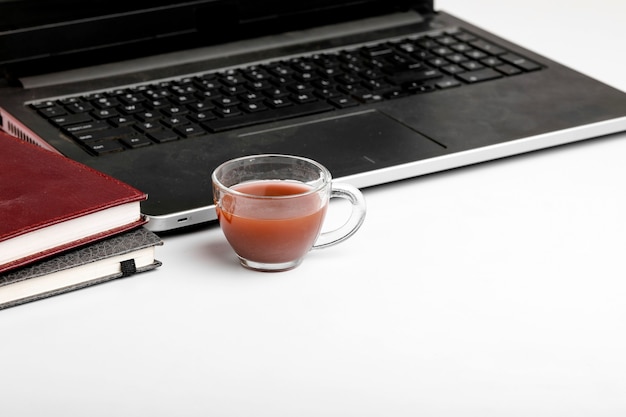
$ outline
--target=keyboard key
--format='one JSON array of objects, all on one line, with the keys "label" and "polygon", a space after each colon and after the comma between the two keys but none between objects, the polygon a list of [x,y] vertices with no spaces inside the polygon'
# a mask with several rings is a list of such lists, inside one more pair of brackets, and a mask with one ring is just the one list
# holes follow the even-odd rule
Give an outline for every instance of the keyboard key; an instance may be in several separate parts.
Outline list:
[{"label": "keyboard key", "polygon": [[195,113],[188,115],[187,118],[191,121],[195,123],[200,123],[211,120],[216,119],[217,117],[213,112],[207,111],[208,112],[203,112]]},{"label": "keyboard key", "polygon": [[404,88],[411,93],[416,94],[421,93],[425,93],[430,92],[435,90],[435,86],[431,84],[428,84],[420,82],[413,82],[405,85]]},{"label": "keyboard key", "polygon": [[225,77],[221,77],[220,80],[222,83],[228,86],[234,86],[242,84],[246,82],[247,81],[244,76],[240,74],[235,71],[229,71],[227,75]]},{"label": "keyboard key", "polygon": [[234,85],[232,86],[225,86],[220,89],[220,92],[224,95],[230,97],[242,94],[246,92],[247,90],[245,86],[243,85]]},{"label": "keyboard key", "polygon": [[449,47],[453,50],[459,53],[463,53],[468,52],[473,49],[472,48],[472,47],[465,43],[457,43],[459,44],[452,45]]},{"label": "keyboard key", "polygon": [[329,102],[338,108],[343,109],[341,108],[346,108],[353,107],[359,105],[359,102],[349,97],[345,96],[340,96],[342,97],[336,97],[329,100]]},{"label": "keyboard key", "polygon": [[448,65],[441,68],[442,70],[451,75],[467,71],[463,68],[456,64],[451,64],[453,65]]},{"label": "keyboard key", "polygon": [[101,142],[97,142],[88,144],[85,146],[95,154],[99,156],[117,152],[124,151],[125,147],[121,143],[117,141],[105,141]]},{"label": "keyboard key", "polygon": [[84,102],[80,101],[76,101],[66,105],[65,106],[66,109],[73,113],[79,113],[88,112],[93,110],[93,106],[91,104]]},{"label": "keyboard key", "polygon": [[397,85],[402,85],[407,83],[420,82],[437,78],[442,77],[442,73],[435,69],[426,69],[428,70],[412,71],[391,75],[393,76],[388,77],[391,82]]},{"label": "keyboard key", "polygon": [[451,36],[449,35],[445,35],[437,37],[434,39],[439,43],[443,45],[451,45],[457,43],[457,40]]},{"label": "keyboard key", "polygon": [[469,33],[461,31],[454,33],[452,33],[452,36],[462,42],[470,42],[475,40],[476,38],[475,36]]},{"label": "keyboard key", "polygon": [[430,65],[434,67],[440,67],[445,65],[449,63],[450,62],[443,58],[433,58],[428,61],[429,65]]},{"label": "keyboard key", "polygon": [[47,100],[48,101],[44,101],[36,103],[31,104],[31,106],[35,109],[43,109],[49,107],[55,106],[56,105],[55,101]]},{"label": "keyboard key", "polygon": [[505,65],[499,65],[495,67],[495,69],[507,76],[516,75],[522,73],[522,70],[517,67],[507,64],[503,64]]},{"label": "keyboard key", "polygon": [[156,99],[150,100],[147,102],[147,106],[152,109],[155,110],[164,108],[170,105],[172,103],[168,103],[170,102],[163,98],[161,99]]},{"label": "keyboard key", "polygon": [[108,129],[112,126],[103,121],[90,121],[92,122],[87,122],[80,124],[67,126],[63,129],[65,133],[72,135],[77,134],[81,132],[89,132],[99,130]]},{"label": "keyboard key", "polygon": [[289,107],[289,106],[293,105],[293,103],[285,98],[276,98],[268,100],[267,99],[267,104],[274,109],[279,108]]},{"label": "keyboard key", "polygon": [[57,106],[49,106],[51,107],[47,107],[39,109],[39,112],[43,117],[48,118],[56,117],[67,114],[67,112],[63,107]]},{"label": "keyboard key", "polygon": [[378,45],[376,46],[366,47],[362,49],[362,53],[366,55],[366,56],[375,57],[385,55],[389,55],[393,53],[393,49],[386,45]]},{"label": "keyboard key", "polygon": [[229,107],[221,108],[223,107],[219,107],[215,109],[214,108],[213,112],[220,117],[225,118],[229,118],[237,116],[238,116],[242,113],[235,107]]},{"label": "keyboard key", "polygon": [[132,117],[128,116],[120,116],[109,119],[108,121],[115,127],[128,126],[133,124],[137,121]]},{"label": "keyboard key", "polygon": [[409,95],[409,92],[400,89],[384,94],[385,98],[390,99],[395,99],[405,97]]},{"label": "keyboard key", "polygon": [[222,97],[220,98],[212,101],[217,105],[223,107],[229,107],[238,105],[240,102],[239,100],[233,97]]},{"label": "keyboard key", "polygon": [[161,111],[168,117],[176,117],[188,113],[189,111],[186,107],[182,106],[174,106],[170,107],[162,108]]},{"label": "keyboard key", "polygon": [[172,101],[178,105],[183,105],[192,103],[196,101],[197,100],[194,95],[188,94],[184,94],[182,95],[178,95],[170,98]]},{"label": "keyboard key", "polygon": [[180,115],[182,116],[175,116],[165,119],[162,121],[166,126],[171,127],[175,127],[184,125],[190,123],[189,119],[188,119],[184,116]]},{"label": "keyboard key", "polygon": [[196,102],[187,106],[191,111],[202,112],[204,112],[212,109],[215,108],[215,105],[209,101],[204,101],[200,102]]},{"label": "keyboard key", "polygon": [[494,55],[498,55],[502,54],[506,52],[506,50],[489,42],[482,40],[476,40],[471,42],[470,41],[470,45],[484,52]]},{"label": "keyboard key", "polygon": [[156,130],[159,130],[163,127],[158,122],[148,121],[146,122],[141,123],[136,127],[143,132],[148,132]]},{"label": "keyboard key", "polygon": [[539,69],[542,67],[537,63],[529,60],[523,57],[511,53],[503,55],[499,57],[506,62],[522,69],[526,71],[534,71]]},{"label": "keyboard key", "polygon": [[483,65],[491,67],[496,67],[494,66],[502,65],[503,63],[501,60],[495,57],[488,57],[484,59],[483,59],[480,61]]},{"label": "keyboard key", "polygon": [[202,125],[212,132],[219,132],[232,129],[291,118],[323,112],[334,109],[328,103],[318,102],[309,103],[298,106],[283,107],[255,113],[250,113],[243,117],[235,117],[213,120]]},{"label": "keyboard key", "polygon": [[195,124],[189,124],[191,125],[187,125],[176,128],[175,131],[176,133],[185,138],[186,138],[203,135],[206,133],[204,129],[199,125]]},{"label": "keyboard key", "polygon": [[460,64],[463,68],[469,71],[473,71],[484,68],[485,67],[481,64],[475,61],[467,61]]},{"label": "keyboard key", "polygon": [[157,111],[146,111],[139,113],[135,114],[135,117],[139,120],[143,122],[153,121],[158,119],[161,118],[161,114]]},{"label": "keyboard key", "polygon": [[468,60],[469,58],[462,54],[458,53],[454,53],[446,56],[446,60],[456,64],[461,63]]},{"label": "keyboard key", "polygon": [[357,100],[363,103],[369,103],[382,101],[385,98],[380,94],[378,94],[370,92],[360,92],[353,95],[353,97]]},{"label": "keyboard key", "polygon": [[486,68],[473,71],[471,71],[459,74],[456,76],[468,83],[476,83],[503,77],[502,73],[496,71],[490,68]]},{"label": "keyboard key", "polygon": [[145,109],[143,105],[139,104],[126,104],[128,105],[120,106],[119,108],[120,112],[126,115],[136,114],[137,113],[145,111]]},{"label": "keyboard key", "polygon": [[243,72],[245,77],[252,81],[252,82],[263,81],[270,79],[271,75],[266,70],[257,68],[253,68],[255,69],[250,69]]},{"label": "keyboard key", "polygon": [[297,83],[289,86],[288,85],[288,90],[292,92],[293,93],[299,94],[304,93],[311,92],[315,89],[312,85],[305,83]]},{"label": "keyboard key", "polygon": [[267,110],[267,108],[263,103],[257,102],[252,102],[250,103],[246,103],[241,105],[240,108],[246,112],[248,113],[252,113]]},{"label": "keyboard key", "polygon": [[137,104],[141,102],[146,100],[146,99],[143,95],[139,94],[128,93],[128,94],[123,95],[118,98],[120,102],[124,105],[130,105]]},{"label": "keyboard key", "polygon": [[62,127],[72,125],[80,124],[92,121],[92,118],[88,114],[80,113],[79,114],[63,115],[64,116],[53,117],[50,121],[56,125]]},{"label": "keyboard key", "polygon": [[167,129],[163,129],[165,130],[150,132],[147,136],[153,140],[158,143],[163,143],[175,141],[179,139],[179,137],[174,131]]},{"label": "keyboard key", "polygon": [[293,102],[301,104],[306,103],[317,101],[317,98],[312,94],[303,93],[301,94],[293,95],[290,97]]},{"label": "keyboard key", "polygon": [[450,54],[454,52],[449,48],[444,46],[437,46],[439,47],[432,48],[431,51],[437,55],[441,56],[445,56]]},{"label": "keyboard key", "polygon": [[288,90],[281,88],[276,88],[264,92],[269,97],[273,99],[275,99],[289,96],[291,94]]},{"label": "keyboard key", "polygon": [[105,119],[115,117],[119,115],[119,113],[114,109],[110,108],[106,108],[104,109],[96,110],[91,113],[95,118],[100,119]]},{"label": "keyboard key", "polygon": [[141,136],[132,136],[130,137],[121,139],[121,142],[130,148],[134,149],[152,145],[153,143],[148,138]]},{"label": "keyboard key", "polygon": [[466,51],[465,55],[470,58],[474,60],[481,60],[487,58],[489,55],[484,52],[477,50],[471,50],[467,52]]},{"label": "keyboard key", "polygon": [[265,97],[261,92],[248,92],[246,93],[239,96],[239,97],[241,101],[250,102],[257,102],[262,101],[266,98]]},{"label": "keyboard key", "polygon": [[451,78],[435,82],[435,86],[441,89],[443,89],[461,86],[463,84],[459,81],[455,79]]},{"label": "keyboard key", "polygon": [[130,127],[126,126],[125,127],[113,128],[109,129],[92,131],[88,132],[82,132],[74,133],[74,137],[81,142],[90,141],[108,140],[115,139],[119,139],[137,134],[137,131]]},{"label": "keyboard key", "polygon": [[100,109],[104,109],[113,108],[119,105],[120,105],[120,103],[116,98],[112,98],[96,95],[95,94],[95,99],[91,100],[91,104],[96,107]]}]

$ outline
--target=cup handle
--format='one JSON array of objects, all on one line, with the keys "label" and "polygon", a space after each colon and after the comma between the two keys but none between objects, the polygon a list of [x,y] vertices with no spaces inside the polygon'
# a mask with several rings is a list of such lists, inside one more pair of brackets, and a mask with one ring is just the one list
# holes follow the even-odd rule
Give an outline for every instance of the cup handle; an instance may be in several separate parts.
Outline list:
[{"label": "cup handle", "polygon": [[366,204],[364,196],[357,188],[345,183],[333,183],[332,186],[330,198],[342,198],[348,200],[352,205],[352,212],[346,223],[334,230],[321,233],[318,238],[312,249],[319,249],[332,246],[345,240],[352,236],[360,227],[365,219],[366,209]]}]

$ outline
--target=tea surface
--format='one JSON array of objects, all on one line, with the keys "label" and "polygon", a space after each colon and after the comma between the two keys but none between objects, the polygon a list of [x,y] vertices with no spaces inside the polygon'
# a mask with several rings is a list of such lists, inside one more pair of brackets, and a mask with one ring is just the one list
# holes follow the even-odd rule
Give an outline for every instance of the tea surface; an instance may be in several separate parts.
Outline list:
[{"label": "tea surface", "polygon": [[[219,222],[228,241],[239,256],[253,261],[267,263],[281,263],[298,259],[308,252],[317,238],[326,212],[327,202],[321,200],[319,193],[310,193],[291,198],[268,199],[229,195],[222,197],[222,206],[216,208]],[[255,181],[234,186],[233,190],[256,196],[290,196],[309,192],[312,188],[305,184],[274,180],[272,181]]]}]

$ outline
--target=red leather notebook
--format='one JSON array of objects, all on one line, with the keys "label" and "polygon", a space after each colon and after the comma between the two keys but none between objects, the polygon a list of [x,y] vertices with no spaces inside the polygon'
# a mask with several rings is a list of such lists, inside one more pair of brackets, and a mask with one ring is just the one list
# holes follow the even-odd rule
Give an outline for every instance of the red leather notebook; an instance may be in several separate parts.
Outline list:
[{"label": "red leather notebook", "polygon": [[140,211],[140,201],[147,199],[146,194],[116,179],[55,153],[0,132],[0,272],[23,266],[31,262],[134,228],[146,222]]}]

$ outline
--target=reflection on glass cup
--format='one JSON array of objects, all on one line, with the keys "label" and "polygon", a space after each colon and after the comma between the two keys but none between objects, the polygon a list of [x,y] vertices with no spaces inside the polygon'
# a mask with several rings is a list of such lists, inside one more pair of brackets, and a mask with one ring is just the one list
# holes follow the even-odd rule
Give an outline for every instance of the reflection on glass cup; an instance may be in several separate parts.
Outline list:
[{"label": "reflection on glass cup", "polygon": [[[291,269],[299,265],[306,254],[312,249],[328,247],[345,240],[356,232],[363,222],[366,209],[364,198],[359,190],[347,184],[333,183],[330,172],[322,165],[312,160],[294,156],[270,154],[248,156],[228,161],[216,168],[212,175],[214,199],[219,223],[226,238],[238,256],[242,265],[250,269],[262,271],[282,271]],[[326,232],[321,232],[330,197],[347,199],[352,204],[352,211],[346,223],[337,229]]]}]

